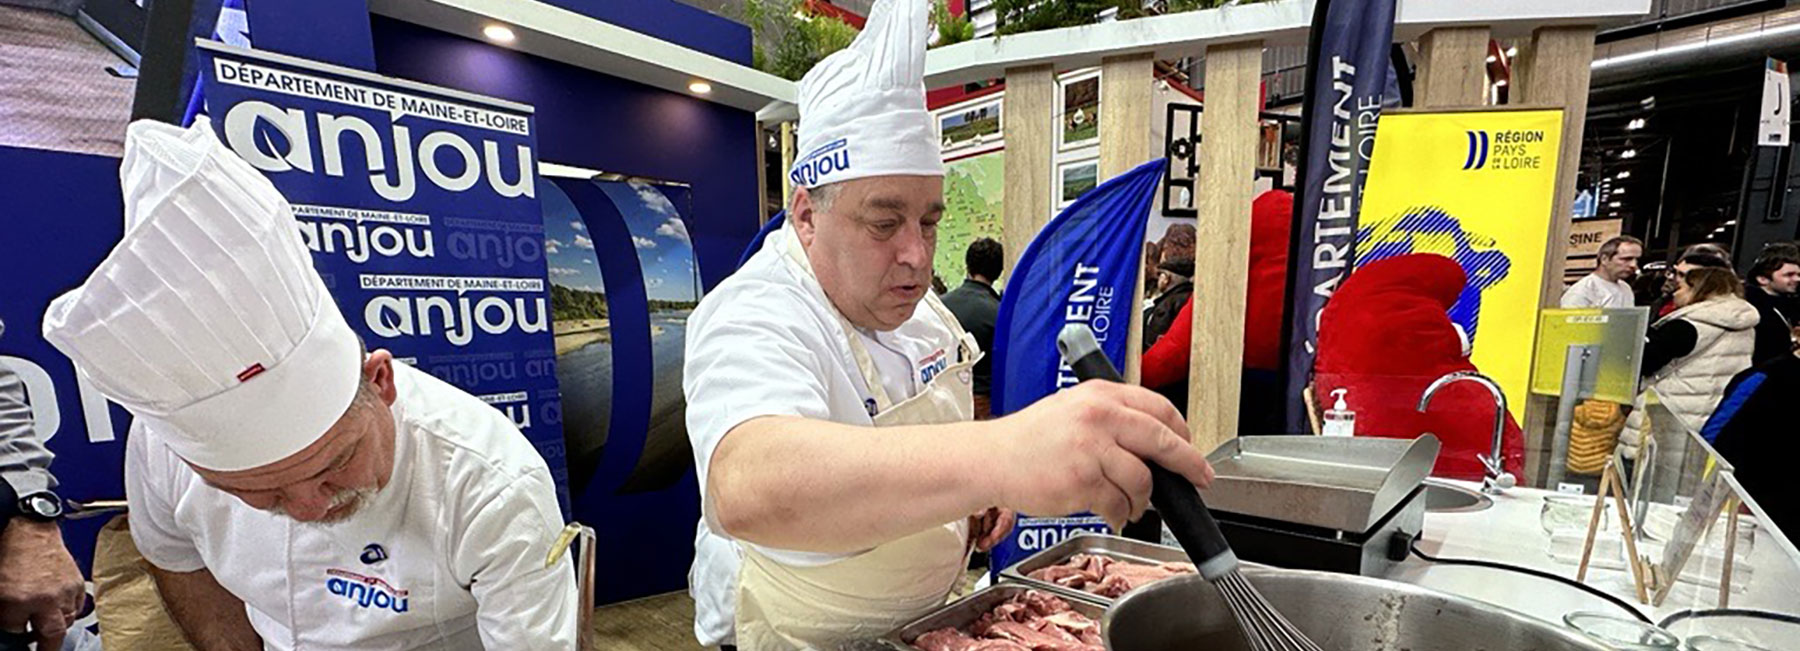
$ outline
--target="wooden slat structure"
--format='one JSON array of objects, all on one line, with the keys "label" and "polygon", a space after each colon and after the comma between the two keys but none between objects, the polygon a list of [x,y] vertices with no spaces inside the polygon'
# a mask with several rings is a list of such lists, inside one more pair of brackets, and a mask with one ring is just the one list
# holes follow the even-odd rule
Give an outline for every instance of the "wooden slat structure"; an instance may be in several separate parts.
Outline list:
[{"label": "wooden slat structure", "polygon": [[[1100,156],[1098,181],[1102,182],[1132,169],[1150,159],[1152,150],[1148,126],[1152,123],[1154,68],[1154,58],[1148,54],[1104,58],[1101,68]],[[1127,382],[1138,383],[1141,377],[1141,354],[1143,335],[1143,319],[1137,317],[1144,300],[1144,283],[1134,285],[1132,299],[1127,307],[1125,322],[1129,324],[1126,348],[1127,353],[1124,375]],[[1139,268],[1143,267],[1140,248]]]},{"label": "wooden slat structure", "polygon": [[1193,310],[1193,353],[1190,357],[1188,420],[1195,446],[1207,453],[1237,434],[1247,288],[1250,220],[1255,164],[1260,139],[1259,102],[1263,42],[1249,41],[1206,48],[1206,104],[1196,196],[1198,240],[1194,274],[1194,303],[1207,308]]},{"label": "wooden slat structure", "polygon": [[1006,274],[1002,277],[1008,277],[1018,258],[1034,236],[1049,220],[1051,208],[1051,180],[1054,139],[1053,103],[1056,95],[1055,71],[1051,66],[1041,65],[1008,70],[1006,76],[1007,87],[1003,107],[1007,148],[1004,163],[1003,243],[1006,259]]}]

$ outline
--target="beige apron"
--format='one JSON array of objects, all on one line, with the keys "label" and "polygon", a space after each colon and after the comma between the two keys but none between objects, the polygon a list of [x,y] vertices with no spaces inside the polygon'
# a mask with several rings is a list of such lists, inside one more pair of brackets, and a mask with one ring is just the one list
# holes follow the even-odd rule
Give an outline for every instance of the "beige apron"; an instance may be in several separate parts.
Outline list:
[{"label": "beige apron", "polygon": [[[829,649],[852,639],[878,637],[942,604],[964,576],[970,547],[968,518],[963,518],[884,544],[856,556],[821,567],[795,567],[772,560],[749,545],[741,545],[743,558],[738,585],[736,620],[736,644],[747,651],[808,648]],[[864,344],[841,314],[837,315],[857,367],[876,401],[875,426],[887,426],[965,422],[973,419],[971,368],[979,358],[979,347],[937,297],[928,291],[924,301],[955,334],[960,348],[954,362],[933,377],[920,393],[895,405],[890,399]],[[814,278],[792,227],[787,227],[785,259],[807,278]]]}]

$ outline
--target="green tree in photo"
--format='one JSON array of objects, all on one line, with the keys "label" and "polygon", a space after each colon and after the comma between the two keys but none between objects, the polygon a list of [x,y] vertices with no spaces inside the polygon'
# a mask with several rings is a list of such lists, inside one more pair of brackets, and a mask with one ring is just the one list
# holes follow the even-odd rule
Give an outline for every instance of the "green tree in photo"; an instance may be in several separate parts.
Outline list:
[{"label": "green tree in photo", "polygon": [[831,54],[848,46],[859,30],[836,17],[807,14],[799,0],[748,0],[744,3],[741,19],[752,28],[753,36],[753,67],[786,79],[797,81],[819,61]]}]

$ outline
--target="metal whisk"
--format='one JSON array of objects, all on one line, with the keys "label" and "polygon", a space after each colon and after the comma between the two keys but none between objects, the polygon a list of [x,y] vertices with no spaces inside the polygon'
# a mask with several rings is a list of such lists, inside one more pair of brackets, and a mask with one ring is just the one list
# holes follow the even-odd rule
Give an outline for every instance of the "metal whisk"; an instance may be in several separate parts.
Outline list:
[{"label": "metal whisk", "polygon": [[[1254,651],[1321,651],[1320,647],[1309,639],[1274,608],[1240,573],[1238,560],[1194,486],[1184,478],[1146,459],[1153,483],[1151,501],[1204,578],[1219,588],[1235,620]],[[1101,350],[1091,330],[1083,324],[1069,324],[1059,333],[1058,346],[1064,360],[1081,380],[1101,379],[1117,382],[1122,379],[1117,370]]]}]

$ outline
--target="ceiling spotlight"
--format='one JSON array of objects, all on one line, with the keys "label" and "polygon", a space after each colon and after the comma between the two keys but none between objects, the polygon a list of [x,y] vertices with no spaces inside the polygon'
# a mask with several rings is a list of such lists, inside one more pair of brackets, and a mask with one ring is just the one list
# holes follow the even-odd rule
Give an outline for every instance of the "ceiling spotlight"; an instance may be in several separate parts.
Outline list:
[{"label": "ceiling spotlight", "polygon": [[1640,107],[1646,110],[1649,110],[1654,108],[1656,104],[1656,99],[1654,95],[1647,97],[1640,101]]},{"label": "ceiling spotlight", "polygon": [[1620,153],[1619,157],[1622,159],[1628,159],[1635,158],[1638,152],[1634,149],[1628,149]]},{"label": "ceiling spotlight", "polygon": [[708,82],[702,81],[693,81],[688,87],[691,92],[702,95],[709,94],[712,92],[712,87]]},{"label": "ceiling spotlight", "polygon": [[1621,195],[1625,193],[1625,188],[1617,188],[1619,189],[1614,189],[1610,191],[1611,194],[1616,195]]},{"label": "ceiling spotlight", "polygon": [[1493,55],[1486,56],[1486,63],[1494,63],[1498,61],[1497,57]]},{"label": "ceiling spotlight", "polygon": [[1635,118],[1629,121],[1626,127],[1629,130],[1634,130],[1643,129],[1646,125],[1646,119],[1641,117],[1639,118]]},{"label": "ceiling spotlight", "polygon": [[1613,217],[1617,217],[1620,213],[1617,211],[1609,211],[1609,216]]},{"label": "ceiling spotlight", "polygon": [[1734,226],[1738,224],[1737,220],[1729,220],[1723,223],[1726,226]]},{"label": "ceiling spotlight", "polygon": [[1506,49],[1506,54],[1509,58],[1517,56],[1518,50],[1517,46],[1513,46]]},{"label": "ceiling spotlight", "polygon": [[1630,178],[1631,174],[1630,171],[1622,171],[1615,177],[1621,180],[1625,179]]},{"label": "ceiling spotlight", "polygon": [[1608,205],[1612,208],[1618,208],[1622,207],[1622,202],[1618,201],[1613,201]]},{"label": "ceiling spotlight", "polygon": [[483,35],[491,41],[498,43],[510,43],[514,41],[516,37],[512,29],[506,26],[497,24],[485,26],[482,31]]}]

